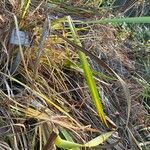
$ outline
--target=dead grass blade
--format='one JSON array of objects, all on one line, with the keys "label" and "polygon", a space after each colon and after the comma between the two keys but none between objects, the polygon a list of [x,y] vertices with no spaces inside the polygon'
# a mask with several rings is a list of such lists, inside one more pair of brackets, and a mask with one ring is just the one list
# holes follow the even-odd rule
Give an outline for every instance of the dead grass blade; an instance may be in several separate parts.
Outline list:
[{"label": "dead grass blade", "polygon": [[1,72],[1,74],[5,76],[11,80],[16,82],[17,83],[21,85],[34,94],[43,99],[49,104],[52,105],[61,112],[67,116],[75,123],[76,123],[76,124],[79,128],[83,128],[82,127],[72,116],[69,116],[71,115],[59,106],[56,104],[46,96],[43,94],[39,92],[32,89],[28,86],[14,78],[5,74]]}]

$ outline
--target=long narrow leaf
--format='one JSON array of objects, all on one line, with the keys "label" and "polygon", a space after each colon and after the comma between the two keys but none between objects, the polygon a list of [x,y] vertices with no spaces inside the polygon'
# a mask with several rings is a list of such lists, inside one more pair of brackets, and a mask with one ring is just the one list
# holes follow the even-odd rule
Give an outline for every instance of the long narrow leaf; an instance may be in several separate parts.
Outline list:
[{"label": "long narrow leaf", "polygon": [[97,20],[82,22],[81,20],[81,24],[99,24],[114,23],[134,23],[132,24],[137,23],[150,23],[150,17],[148,16],[146,17],[134,17],[120,18],[112,18]]},{"label": "long narrow leaf", "polygon": [[25,16],[27,12],[27,11],[29,8],[31,1],[32,0],[26,0],[24,3],[22,10],[22,18],[21,16],[22,20]]},{"label": "long narrow leaf", "polygon": [[[82,51],[78,50],[79,55],[83,70],[84,70],[84,74],[88,85],[91,96],[95,106],[98,114],[100,118],[101,121],[108,127],[103,109],[103,108],[99,94],[97,89],[96,86],[95,80],[94,80],[92,71],[91,70],[87,59],[85,54]],[[70,16],[67,17],[71,32],[75,43],[79,45],[80,47],[81,45],[81,43],[79,39],[75,30],[75,29],[74,25]]]}]

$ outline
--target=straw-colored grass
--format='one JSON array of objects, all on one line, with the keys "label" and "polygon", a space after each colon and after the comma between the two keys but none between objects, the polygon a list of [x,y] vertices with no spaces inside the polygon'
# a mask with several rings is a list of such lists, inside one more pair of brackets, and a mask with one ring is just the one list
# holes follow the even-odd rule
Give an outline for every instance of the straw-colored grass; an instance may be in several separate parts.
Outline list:
[{"label": "straw-colored grass", "polygon": [[[150,16],[131,17],[117,16],[113,11],[113,2],[100,0],[88,1],[81,0],[79,1],[62,1],[58,0],[40,1],[27,0],[23,1],[7,1],[1,0],[0,5],[0,75],[1,79],[0,86],[0,95],[1,99],[0,112],[0,149],[25,150],[47,150],[66,149],[70,150],[91,149],[103,149],[112,148],[116,150],[125,149],[148,149],[148,138],[149,132],[148,127],[149,98],[149,52],[143,60],[135,58],[140,55],[138,51],[134,51],[138,46],[144,51],[149,48],[145,41],[144,35],[138,35],[134,28],[139,28],[147,31],[147,26],[150,22]],[[27,46],[22,45],[19,31],[26,31],[29,35],[31,45]],[[16,35],[18,39],[18,46],[10,42],[10,37],[13,29],[16,29]],[[131,43],[130,49],[125,44],[129,39]],[[136,53],[134,59],[132,53]],[[116,16],[111,18],[107,16]],[[136,67],[141,64],[141,67]],[[145,75],[142,72],[144,69]]]}]

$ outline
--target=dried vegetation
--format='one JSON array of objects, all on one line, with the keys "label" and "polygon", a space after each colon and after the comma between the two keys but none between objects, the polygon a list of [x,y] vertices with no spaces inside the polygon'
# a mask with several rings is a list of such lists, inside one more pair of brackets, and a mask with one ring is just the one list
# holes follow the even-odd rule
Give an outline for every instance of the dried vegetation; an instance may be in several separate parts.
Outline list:
[{"label": "dried vegetation", "polygon": [[[119,150],[134,149],[132,150],[143,149],[148,150],[150,142],[149,132],[150,128],[149,114],[150,110],[150,90],[149,69],[150,65],[149,56],[150,47],[148,43],[150,36],[150,32],[148,25],[137,25],[131,26],[124,23],[119,25],[113,24],[100,24],[92,25],[80,24],[80,21],[84,21],[105,18],[116,14],[116,7],[104,7],[111,4],[110,0],[105,2],[97,1],[69,1],[65,3],[58,1],[38,1],[34,0],[23,2],[1,0],[0,5],[0,75],[1,79],[0,84],[0,149],[9,150],[32,150],[70,149],[74,150],[87,149],[84,147],[91,147],[92,143],[96,143],[94,147],[88,149],[106,149]],[[82,67],[81,60],[76,49],[79,42],[88,52],[96,55],[100,60],[108,65],[117,75],[115,76],[109,68],[100,65],[88,55],[87,59],[89,62],[105,113],[106,125],[104,120],[101,121],[96,106],[92,100],[90,90],[86,80],[86,75]],[[16,45],[10,43],[10,37],[13,29],[15,29],[28,32],[31,43],[28,47],[20,44]],[[149,3],[139,1],[139,3],[133,3],[128,7],[124,4],[125,13],[128,13],[130,9],[137,6],[138,10],[142,7],[143,13]],[[69,20],[66,16],[71,16],[75,29],[78,34],[78,40],[74,37]],[[92,139],[96,140],[82,146],[73,144],[69,147],[68,141],[84,144]],[[76,45],[73,45],[69,43],[59,35],[60,33]],[[146,34],[140,35],[140,31],[134,31],[137,29],[149,32],[149,35]],[[106,141],[94,138],[99,137],[103,133],[108,134],[103,137]],[[124,15],[120,9],[120,14]],[[148,39],[143,36],[148,36]],[[128,96],[128,89],[130,93]]]}]

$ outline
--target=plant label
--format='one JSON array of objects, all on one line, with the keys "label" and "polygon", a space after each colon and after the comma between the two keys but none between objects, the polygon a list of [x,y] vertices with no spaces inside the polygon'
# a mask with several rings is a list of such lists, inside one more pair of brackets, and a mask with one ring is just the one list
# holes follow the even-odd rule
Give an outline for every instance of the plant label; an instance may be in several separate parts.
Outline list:
[{"label": "plant label", "polygon": [[30,46],[29,37],[28,33],[23,31],[18,31],[15,29],[14,29],[11,34],[10,43],[15,45],[19,45]]}]

